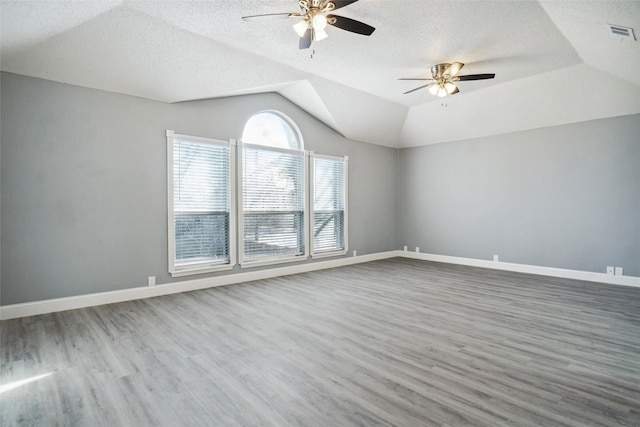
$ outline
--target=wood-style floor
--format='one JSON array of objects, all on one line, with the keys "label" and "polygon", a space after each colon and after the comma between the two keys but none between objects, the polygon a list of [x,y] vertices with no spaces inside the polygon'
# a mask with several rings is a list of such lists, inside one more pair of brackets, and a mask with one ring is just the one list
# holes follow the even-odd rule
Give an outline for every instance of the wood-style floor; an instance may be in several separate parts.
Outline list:
[{"label": "wood-style floor", "polygon": [[1,368],[0,425],[51,426],[351,426],[640,426],[640,289],[401,259],[391,259],[335,269],[169,296],[5,321],[1,322]]}]

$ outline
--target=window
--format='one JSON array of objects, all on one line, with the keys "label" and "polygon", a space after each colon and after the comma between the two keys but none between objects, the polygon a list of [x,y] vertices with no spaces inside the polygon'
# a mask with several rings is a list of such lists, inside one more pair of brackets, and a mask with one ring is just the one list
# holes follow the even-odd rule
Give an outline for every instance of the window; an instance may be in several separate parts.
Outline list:
[{"label": "window", "polygon": [[229,142],[175,134],[167,130],[168,156],[169,241],[169,272],[175,276],[231,268],[234,263],[234,248],[232,236],[234,221],[232,213],[232,183],[231,178],[233,170],[232,154]]},{"label": "window", "polygon": [[345,254],[347,250],[347,236],[346,227],[348,219],[346,215],[347,167],[348,157],[340,158],[326,156],[314,155],[311,157],[312,165],[313,197],[312,195],[313,213],[311,220],[312,238],[312,256]]},{"label": "window", "polygon": [[287,119],[283,116],[274,112],[261,112],[251,117],[247,122],[243,130],[242,141],[248,143],[269,147],[297,150],[303,150],[302,141],[299,131],[293,122]]},{"label": "window", "polygon": [[302,138],[298,129],[287,117],[279,113],[267,111],[252,116],[245,125],[242,142],[226,141],[177,134],[167,129],[168,187],[168,224],[169,272],[174,276],[203,273],[234,268],[237,258],[243,267],[249,267],[308,259],[309,255],[316,257],[346,254],[348,245],[347,230],[347,158],[318,155],[304,151]]},{"label": "window", "polygon": [[241,263],[247,265],[306,259],[307,249],[307,229],[308,221],[306,213],[306,161],[299,132],[290,121],[278,114],[270,112],[263,112],[252,117],[245,126],[243,134],[243,142],[240,146],[241,169],[240,180],[240,223],[242,240],[240,253]]}]

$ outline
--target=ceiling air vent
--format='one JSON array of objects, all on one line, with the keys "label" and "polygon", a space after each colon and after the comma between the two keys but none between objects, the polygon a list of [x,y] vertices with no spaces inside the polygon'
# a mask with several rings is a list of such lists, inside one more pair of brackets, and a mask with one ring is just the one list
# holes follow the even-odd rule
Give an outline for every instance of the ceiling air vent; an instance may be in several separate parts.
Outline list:
[{"label": "ceiling air vent", "polygon": [[634,33],[632,28],[625,27],[617,25],[607,24],[607,26],[611,35],[621,40],[625,40],[634,41],[635,39]]}]

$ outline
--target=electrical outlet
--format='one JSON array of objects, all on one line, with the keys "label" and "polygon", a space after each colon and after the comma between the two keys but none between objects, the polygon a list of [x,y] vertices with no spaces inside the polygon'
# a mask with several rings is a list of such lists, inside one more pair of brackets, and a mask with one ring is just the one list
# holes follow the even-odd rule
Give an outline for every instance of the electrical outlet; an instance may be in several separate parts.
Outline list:
[{"label": "electrical outlet", "polygon": [[493,261],[498,262],[499,262],[499,256],[496,254],[494,254],[493,257]]},{"label": "electrical outlet", "polygon": [[416,253],[419,253],[420,252],[420,248],[418,247],[416,247],[415,250]]},{"label": "electrical outlet", "polygon": [[613,275],[615,274],[614,269],[614,267],[612,266],[608,266],[607,265],[606,270],[607,275]]},{"label": "electrical outlet", "polygon": [[404,246],[404,250],[405,252],[408,251],[408,246]]},{"label": "electrical outlet", "polygon": [[156,284],[156,277],[154,276],[149,276],[148,279],[148,286],[155,286]]},{"label": "electrical outlet", "polygon": [[353,255],[351,256],[356,257],[357,255],[357,251],[355,250],[353,250]]},{"label": "electrical outlet", "polygon": [[623,274],[623,267],[615,267],[614,270],[614,274],[617,276],[622,276]]}]

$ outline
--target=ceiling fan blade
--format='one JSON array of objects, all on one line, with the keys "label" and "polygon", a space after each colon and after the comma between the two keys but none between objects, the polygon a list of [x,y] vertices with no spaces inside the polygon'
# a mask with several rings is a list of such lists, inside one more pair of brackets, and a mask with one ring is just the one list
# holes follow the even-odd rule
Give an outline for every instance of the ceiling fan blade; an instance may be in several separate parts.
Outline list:
[{"label": "ceiling fan blade", "polygon": [[397,80],[403,80],[420,81],[434,81],[434,79],[430,78],[400,78]]},{"label": "ceiling fan blade", "polygon": [[472,75],[466,75],[454,77],[456,81],[467,81],[474,80],[493,79],[495,76],[495,74],[476,74]]},{"label": "ceiling fan blade", "polygon": [[267,14],[247,16],[243,16],[242,19],[245,21],[250,21],[281,20],[286,19],[293,16],[299,16],[299,14],[291,13],[275,13],[273,14]]},{"label": "ceiling fan blade", "polygon": [[433,84],[434,83],[430,83],[425,85],[424,85],[408,91],[406,92],[404,92],[404,94],[408,94],[412,92],[416,91],[420,89],[425,88]]},{"label": "ceiling fan blade", "polygon": [[358,1],[359,0],[332,0],[331,3],[333,3],[335,6],[334,10],[347,6]]},{"label": "ceiling fan blade", "polygon": [[375,30],[375,28],[359,21],[353,20],[353,19],[335,15],[327,15],[328,22],[329,24],[341,29],[359,34],[368,36],[372,34]]},{"label": "ceiling fan blade", "polygon": [[305,32],[303,36],[300,38],[299,43],[299,49],[308,49],[311,45],[313,38],[313,28],[309,27]]},{"label": "ceiling fan blade", "polygon": [[444,74],[446,75],[453,76],[455,75],[463,68],[464,64],[459,62],[454,62],[445,70]]}]

